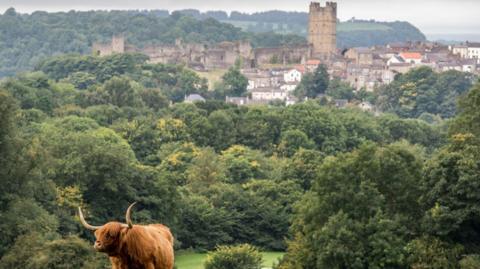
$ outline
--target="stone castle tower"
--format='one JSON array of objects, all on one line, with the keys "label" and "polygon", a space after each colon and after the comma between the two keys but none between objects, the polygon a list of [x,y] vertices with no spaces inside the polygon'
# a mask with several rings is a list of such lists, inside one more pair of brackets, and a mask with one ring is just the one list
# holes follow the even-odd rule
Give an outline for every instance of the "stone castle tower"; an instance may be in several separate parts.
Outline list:
[{"label": "stone castle tower", "polygon": [[112,38],[112,44],[111,42],[112,52],[115,53],[124,53],[125,51],[125,40],[123,35],[114,35]]},{"label": "stone castle tower", "polygon": [[326,2],[326,7],[321,7],[319,2],[312,2],[310,5],[309,15],[308,36],[308,41],[312,48],[312,57],[319,59],[329,59],[336,51],[336,34],[337,12],[337,4],[334,2]]}]

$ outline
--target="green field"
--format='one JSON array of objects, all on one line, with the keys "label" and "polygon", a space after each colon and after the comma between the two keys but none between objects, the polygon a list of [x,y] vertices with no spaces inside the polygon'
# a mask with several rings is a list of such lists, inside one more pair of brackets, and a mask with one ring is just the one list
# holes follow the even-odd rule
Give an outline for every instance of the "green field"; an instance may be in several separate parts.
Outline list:
[{"label": "green field", "polygon": [[207,72],[201,72],[193,70],[191,71],[193,71],[202,78],[206,78],[208,81],[209,88],[211,91],[214,87],[215,83],[221,81],[222,77],[227,71],[228,70],[222,69],[214,69],[216,70],[211,70]]},{"label": "green field", "polygon": [[[175,258],[176,260],[175,264],[177,269],[203,269],[203,264],[206,258],[206,253],[194,253],[188,252],[190,253],[183,253],[177,254]],[[267,268],[271,268],[274,262],[277,262],[278,258],[282,257],[285,254],[282,252],[262,252],[264,259],[263,266]]]},{"label": "green field", "polygon": [[337,31],[340,32],[361,31],[387,31],[393,29],[387,25],[381,23],[367,22],[342,22],[338,24],[337,25]]}]

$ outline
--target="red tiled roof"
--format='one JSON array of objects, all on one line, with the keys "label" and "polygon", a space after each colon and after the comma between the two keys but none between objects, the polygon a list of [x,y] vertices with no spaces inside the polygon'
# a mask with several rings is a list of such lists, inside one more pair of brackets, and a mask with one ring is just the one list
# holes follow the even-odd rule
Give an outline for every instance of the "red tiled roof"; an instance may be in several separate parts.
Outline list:
[{"label": "red tiled roof", "polygon": [[296,65],[294,68],[300,72],[303,73],[305,73],[305,67],[302,65]]},{"label": "red tiled roof", "polygon": [[308,60],[306,64],[309,65],[314,65],[316,66],[320,64],[321,63],[320,60],[316,60],[312,59],[313,60]]},{"label": "red tiled roof", "polygon": [[402,52],[404,53],[400,53],[400,56],[404,59],[418,59],[418,60],[422,59],[422,54],[421,54],[417,52]]}]

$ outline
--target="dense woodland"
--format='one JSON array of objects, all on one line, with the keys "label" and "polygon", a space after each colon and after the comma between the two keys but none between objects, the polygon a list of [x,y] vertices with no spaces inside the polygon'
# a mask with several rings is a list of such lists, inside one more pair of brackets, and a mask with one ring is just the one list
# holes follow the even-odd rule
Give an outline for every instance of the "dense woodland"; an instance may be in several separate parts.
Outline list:
[{"label": "dense woodland", "polygon": [[[171,227],[176,239],[175,249],[212,250],[217,246],[247,243],[265,250],[286,250],[287,254],[277,268],[448,268],[471,269],[480,267],[480,208],[480,140],[480,82],[466,74],[458,72],[434,73],[429,69],[421,68],[397,77],[394,83],[374,93],[357,92],[338,80],[330,79],[322,66],[304,80],[295,93],[299,96],[317,96],[320,92],[333,97],[346,96],[354,102],[368,99],[381,105],[389,112],[376,115],[353,108],[337,109],[326,97],[286,107],[279,102],[266,106],[238,107],[223,102],[224,95],[245,95],[245,79],[234,66],[212,92],[207,90],[206,81],[184,67],[158,64],[147,64],[143,55],[125,54],[101,58],[90,56],[60,56],[41,62],[35,71],[4,80],[0,87],[0,241],[0,268],[103,268],[109,265],[105,256],[95,254],[91,248],[92,235],[80,225],[74,209],[78,206],[85,208],[89,222],[99,224],[112,220],[123,221],[125,209],[134,200],[140,202],[133,215],[136,223],[162,222]],[[191,93],[202,93],[208,101],[192,104],[182,103],[183,97]],[[458,105],[452,100],[460,97]]]},{"label": "dense woodland", "polygon": [[[279,33],[268,24],[273,14],[267,13],[261,15],[255,14],[251,15],[254,24],[244,31],[227,22],[233,23],[233,19],[240,19],[235,11],[231,16],[232,20],[221,23],[215,19],[221,19],[215,15],[219,12],[210,12],[208,16],[193,11],[189,12],[185,11],[169,13],[161,10],[147,11],[102,11],[49,13],[40,11],[29,14],[19,14],[12,7],[0,16],[0,77],[12,76],[21,71],[29,71],[41,61],[55,55],[67,53],[74,53],[87,55],[92,54],[91,47],[93,43],[98,41],[109,42],[113,34],[124,34],[128,43],[140,47],[152,44],[173,44],[178,37],[186,42],[209,43],[224,41],[249,40],[256,47],[270,47],[286,45],[305,44],[306,40],[304,36],[298,36],[308,27],[303,23],[295,23],[291,26],[285,25],[292,31]],[[416,28],[405,22],[394,22],[392,23],[369,23],[371,29],[339,32],[338,37],[339,47],[367,46],[397,41],[418,40],[426,39]],[[258,24],[259,18],[263,18],[267,23],[266,27],[263,23]],[[278,18],[292,17],[288,12]],[[248,15],[243,14],[243,20]],[[306,18],[306,13],[301,15]]]}]

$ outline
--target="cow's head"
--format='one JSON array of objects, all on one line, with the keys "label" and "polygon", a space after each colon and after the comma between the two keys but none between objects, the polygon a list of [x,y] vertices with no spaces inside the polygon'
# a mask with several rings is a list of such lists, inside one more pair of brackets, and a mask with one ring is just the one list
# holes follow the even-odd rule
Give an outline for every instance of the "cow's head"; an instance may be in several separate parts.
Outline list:
[{"label": "cow's head", "polygon": [[95,249],[100,252],[113,253],[117,250],[120,236],[125,230],[133,227],[133,224],[131,220],[131,208],[137,203],[132,203],[128,208],[126,212],[126,224],[118,222],[109,222],[101,226],[94,226],[87,223],[83,215],[82,211],[80,207],[78,208],[80,220],[83,226],[87,229],[94,231],[96,239],[94,246]]}]

